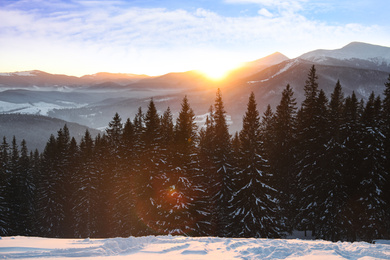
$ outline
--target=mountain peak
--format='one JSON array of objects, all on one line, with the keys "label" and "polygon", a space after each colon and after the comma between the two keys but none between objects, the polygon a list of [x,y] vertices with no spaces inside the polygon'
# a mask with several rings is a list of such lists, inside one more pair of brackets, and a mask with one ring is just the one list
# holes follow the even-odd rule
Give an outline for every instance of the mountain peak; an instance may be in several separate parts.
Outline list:
[{"label": "mountain peak", "polygon": [[299,58],[310,61],[323,63],[329,60],[329,58],[340,60],[348,60],[357,59],[370,61],[379,64],[385,63],[386,64],[390,64],[390,48],[382,46],[376,45],[360,42],[352,42],[347,45],[339,49],[331,50],[325,50],[321,49],[309,52],[302,55]]},{"label": "mountain peak", "polygon": [[267,56],[260,59],[249,62],[246,63],[246,66],[253,67],[264,66],[268,66],[277,64],[289,59],[288,57],[279,52],[276,52],[272,54]]}]

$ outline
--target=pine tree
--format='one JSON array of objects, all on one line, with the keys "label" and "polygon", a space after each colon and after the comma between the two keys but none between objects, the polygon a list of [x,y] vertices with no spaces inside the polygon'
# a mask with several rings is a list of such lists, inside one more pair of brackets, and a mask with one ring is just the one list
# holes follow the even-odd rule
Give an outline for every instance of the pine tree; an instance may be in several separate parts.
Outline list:
[{"label": "pine tree", "polygon": [[31,229],[31,236],[38,236],[39,234],[39,229],[36,224],[39,223],[38,212],[38,185],[39,177],[41,174],[41,158],[38,149],[34,149],[36,150],[34,152],[30,151],[30,170],[33,182],[34,191],[33,195],[31,199],[33,213],[32,211],[31,216],[31,224],[32,222]]},{"label": "pine tree", "polygon": [[10,173],[10,182],[9,180],[10,185],[8,187],[9,191],[10,207],[10,231],[14,235],[23,235],[23,228],[22,224],[24,215],[23,217],[19,209],[22,207],[23,199],[21,192],[21,179],[20,156],[19,150],[16,139],[14,135],[11,145],[9,165]]},{"label": "pine tree", "polygon": [[270,160],[271,173],[273,174],[274,186],[279,192],[279,202],[281,209],[281,215],[285,217],[285,222],[284,227],[288,232],[292,232],[294,225],[294,218],[297,214],[296,210],[297,206],[297,185],[294,166],[296,161],[296,153],[295,149],[297,134],[297,121],[296,123],[297,110],[295,98],[293,98],[293,91],[288,83],[282,93],[282,97],[279,105],[277,106],[275,116],[273,127],[270,131],[274,135]]},{"label": "pine tree", "polygon": [[[386,158],[385,165],[384,169],[387,169],[385,184],[385,187],[390,187],[390,73],[385,86],[382,116],[382,132],[384,135],[384,150]],[[390,238],[390,208],[387,211],[387,238]],[[390,205],[390,189],[384,189],[384,195],[387,205]]]},{"label": "pine tree", "polygon": [[15,217],[18,218],[18,230],[15,234],[24,235],[30,235],[32,234],[34,215],[34,203],[35,185],[30,165],[30,160],[28,155],[28,151],[25,140],[22,140],[21,145],[20,153],[20,157],[18,162],[20,171],[16,177],[16,194],[18,202],[15,204],[19,205]]},{"label": "pine tree", "polygon": [[197,126],[195,122],[195,115],[190,105],[186,96],[185,96],[181,104],[181,109],[178,116],[174,133],[175,153],[173,159],[173,167],[172,171],[175,176],[171,176],[174,182],[168,181],[170,188],[171,206],[176,211],[171,221],[174,225],[175,233],[184,234],[188,234],[194,232],[197,213],[195,209],[195,201],[202,196],[197,180],[199,173],[199,167],[197,143],[198,143]]},{"label": "pine tree", "polygon": [[233,209],[234,223],[231,227],[236,233],[232,236],[249,237],[279,237],[280,228],[280,224],[277,219],[276,204],[276,190],[269,186],[270,178],[268,162],[262,156],[264,150],[260,130],[260,117],[256,107],[256,102],[253,92],[250,96],[246,113],[243,119],[243,128],[240,134],[240,141],[241,145],[240,154],[240,169],[233,180],[235,185],[233,199]]},{"label": "pine tree", "polygon": [[93,165],[95,165],[96,176],[99,180],[96,187],[97,193],[96,201],[99,201],[99,206],[96,210],[97,217],[96,232],[96,237],[107,237],[112,236],[113,231],[114,227],[113,225],[111,216],[112,212],[111,210],[112,206],[112,188],[111,184],[112,178],[112,170],[110,167],[110,163],[111,159],[110,154],[110,147],[107,136],[104,134],[102,135],[98,134],[94,141],[94,152]]},{"label": "pine tree", "polygon": [[215,192],[214,196],[215,206],[215,210],[213,213],[214,222],[216,227],[216,236],[226,236],[228,232],[227,228],[232,222],[232,217],[228,211],[229,206],[232,195],[231,178],[232,172],[232,168],[230,164],[231,156],[231,151],[230,136],[226,119],[226,112],[224,108],[221,91],[218,89],[214,106],[215,111],[213,117],[214,121],[213,156],[213,160],[217,171],[213,175],[213,183]]},{"label": "pine tree", "polygon": [[159,221],[162,217],[160,216],[158,207],[159,205],[156,200],[161,189],[160,177],[162,173],[160,168],[164,163],[161,159],[160,155],[161,153],[161,133],[160,118],[157,112],[153,99],[152,98],[148,105],[148,109],[144,118],[144,124],[145,126],[141,138],[144,149],[141,150],[140,164],[135,177],[136,195],[137,193],[136,204],[137,212],[141,221],[149,228],[151,233],[157,232],[161,234],[164,232],[160,228],[161,224]]},{"label": "pine tree", "polygon": [[79,165],[77,170],[76,189],[74,199],[74,205],[73,209],[75,217],[75,233],[76,237],[96,237],[98,212],[97,211],[100,205],[97,194],[98,190],[97,184],[101,181],[97,174],[94,163],[94,143],[88,130],[86,130],[84,135],[81,140],[79,150],[77,152],[79,156]]},{"label": "pine tree", "polygon": [[0,213],[1,211],[0,218],[0,236],[10,235],[11,231],[10,222],[10,216],[11,218],[10,212],[11,210],[9,188],[10,184],[9,157],[9,145],[6,140],[6,137],[3,137],[3,141],[0,147]]},{"label": "pine tree", "polygon": [[374,93],[372,93],[368,100],[361,119],[363,128],[360,148],[359,152],[363,155],[361,163],[359,164],[358,177],[359,184],[358,189],[360,193],[357,203],[361,211],[358,217],[358,223],[360,227],[359,233],[359,237],[369,241],[376,238],[383,238],[385,235],[386,212],[385,210],[388,206],[384,199],[385,181],[387,178],[387,172],[385,168],[385,161],[386,157],[384,153],[384,136],[380,130],[380,122],[381,102],[379,98],[375,99]]},{"label": "pine tree", "polygon": [[65,237],[73,237],[73,232],[69,227],[73,224],[72,205],[71,196],[74,192],[73,181],[74,172],[72,171],[73,159],[74,155],[70,153],[70,143],[71,139],[70,135],[69,130],[66,124],[57,133],[56,145],[57,147],[57,172],[58,192],[59,196],[58,200],[62,202],[61,203],[63,208],[63,219],[60,224],[61,226],[59,232],[62,233],[58,236]]},{"label": "pine tree", "polygon": [[131,121],[127,119],[124,125],[121,141],[120,179],[117,188],[118,200],[117,209],[115,210],[116,218],[119,224],[118,229],[115,233],[118,235],[123,236],[136,235],[139,223],[138,222],[135,211],[135,204],[134,197],[136,196],[134,192],[134,177],[135,173],[134,160],[136,156],[135,151],[135,140],[136,138],[135,127]]},{"label": "pine tree", "polygon": [[210,106],[204,127],[199,131],[199,160],[201,165],[200,170],[199,178],[197,178],[197,182],[204,195],[196,201],[196,210],[200,213],[196,225],[196,235],[201,236],[210,236],[215,235],[215,225],[213,217],[216,201],[214,200],[216,176],[216,166],[214,162],[214,149],[215,127],[213,106]]},{"label": "pine tree", "polygon": [[357,188],[359,186],[359,182],[357,173],[359,170],[359,165],[362,160],[362,154],[359,152],[360,148],[361,128],[360,120],[359,103],[354,92],[351,95],[345,99],[344,111],[343,115],[344,121],[342,128],[342,134],[343,146],[345,151],[343,161],[343,166],[342,168],[344,183],[347,183],[346,191],[348,198],[346,201],[346,206],[343,213],[349,220],[345,228],[347,240],[354,241],[357,239],[357,234],[359,227],[357,224],[355,210],[357,213],[356,206],[358,197],[360,192]]},{"label": "pine tree", "polygon": [[38,204],[40,236],[55,237],[63,237],[63,226],[65,215],[62,189],[63,185],[62,181],[64,180],[60,173],[62,172],[61,167],[61,161],[59,158],[59,150],[57,146],[57,142],[55,136],[51,135],[43,153],[41,174],[38,179],[39,184],[37,188],[38,196]]},{"label": "pine tree", "polygon": [[324,165],[322,164],[324,156],[325,146],[328,131],[326,118],[327,114],[327,99],[323,91],[318,90],[316,70],[313,64],[309,72],[305,87],[305,99],[302,103],[301,111],[298,114],[298,144],[297,148],[298,154],[297,163],[299,190],[299,207],[298,224],[300,228],[312,230],[313,236],[316,236],[316,228],[318,220],[321,216],[318,215],[319,196],[323,195],[319,189],[322,181],[321,174],[324,170]]},{"label": "pine tree", "polygon": [[323,155],[319,161],[319,165],[321,170],[317,187],[319,195],[317,200],[318,202],[318,216],[320,217],[317,222],[316,231],[316,235],[321,238],[334,241],[343,240],[347,238],[347,233],[351,226],[348,217],[350,210],[347,205],[349,197],[347,191],[348,189],[344,169],[344,160],[346,153],[342,132],[344,120],[344,98],[340,82],[338,81],[331,96],[331,100],[329,104],[329,112],[328,121],[323,124],[328,124],[329,128],[326,138],[325,150]]},{"label": "pine tree", "polygon": [[122,224],[122,219],[116,214],[119,209],[119,202],[121,194],[120,186],[123,178],[121,168],[120,170],[122,156],[121,151],[122,138],[123,128],[122,120],[118,113],[115,113],[113,119],[109,122],[108,127],[106,131],[109,148],[107,156],[109,158],[107,166],[109,170],[107,178],[107,196],[111,197],[111,202],[106,205],[110,208],[108,210],[110,218],[109,221],[110,231],[110,235],[113,236],[119,235],[118,232],[120,232]]}]

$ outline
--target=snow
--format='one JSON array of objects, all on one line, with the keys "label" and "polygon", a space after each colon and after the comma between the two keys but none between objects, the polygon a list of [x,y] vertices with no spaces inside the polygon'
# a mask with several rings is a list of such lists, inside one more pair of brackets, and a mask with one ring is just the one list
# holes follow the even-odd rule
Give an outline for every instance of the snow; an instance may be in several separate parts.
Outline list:
[{"label": "snow", "polygon": [[292,67],[300,63],[299,59],[293,59],[295,60],[291,60],[287,61],[283,67],[273,75],[270,77],[269,78],[257,81],[248,81],[247,83],[249,84],[262,83],[267,81],[285,72]]},{"label": "snow", "polygon": [[62,105],[44,102],[26,103],[14,103],[2,101],[0,101],[0,113],[12,113],[33,114],[48,115],[48,112],[54,110],[52,109],[72,108],[76,108],[81,107],[87,105],[85,104],[80,104],[72,102],[60,101],[55,101],[60,104]]},{"label": "snow", "polygon": [[0,73],[0,76],[36,76],[35,71],[20,71],[20,72],[4,73]]},{"label": "snow", "polygon": [[300,58],[311,61],[318,62],[323,62],[327,60],[327,58],[332,58],[342,60],[347,60],[358,59],[370,61],[376,64],[380,65],[383,63],[390,64],[390,48],[386,47],[356,42],[354,42],[347,45],[340,49],[334,50],[317,50],[301,55]]},{"label": "snow", "polygon": [[167,236],[148,236],[146,237],[136,237],[101,239],[56,239],[32,237],[6,237],[0,238],[0,258],[16,258],[23,259],[34,258],[57,259],[95,259],[99,257],[103,259],[146,259],[150,260],[157,259],[275,259],[297,259],[301,260],[312,259],[390,259],[390,241],[377,240],[375,244],[363,242],[340,242],[334,243],[320,240],[278,239],[231,238],[199,237]]}]

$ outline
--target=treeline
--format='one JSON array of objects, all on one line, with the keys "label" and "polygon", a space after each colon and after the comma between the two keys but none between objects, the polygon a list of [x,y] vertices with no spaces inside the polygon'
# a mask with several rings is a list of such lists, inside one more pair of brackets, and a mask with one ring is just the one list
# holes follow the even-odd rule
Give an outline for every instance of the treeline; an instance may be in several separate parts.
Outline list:
[{"label": "treeline", "polygon": [[66,125],[50,138],[43,153],[29,153],[24,140],[19,147],[14,137],[10,146],[4,138],[0,148],[0,230],[1,236],[20,235],[55,237],[94,237],[137,236],[155,234],[175,234],[197,236],[258,237],[282,237],[294,230],[311,230],[315,237],[334,241],[343,240],[354,241],[390,238],[390,75],[382,98],[372,93],[367,102],[357,100],[355,93],[345,98],[339,81],[329,99],[318,86],[316,71],[313,65],[308,75],[305,86],[305,99],[298,110],[291,88],[288,84],[274,113],[269,106],[261,118],[258,112],[254,94],[250,95],[241,131],[233,136],[229,134],[221,91],[217,92],[215,103],[210,109],[204,126],[199,131],[195,121],[195,116],[187,98],[183,99],[178,117],[175,121],[169,108],[160,116],[152,99],[145,114],[140,108],[133,120],[128,119],[123,123],[119,115],[115,114],[105,133],[93,139],[87,130],[79,145],[70,135]]}]

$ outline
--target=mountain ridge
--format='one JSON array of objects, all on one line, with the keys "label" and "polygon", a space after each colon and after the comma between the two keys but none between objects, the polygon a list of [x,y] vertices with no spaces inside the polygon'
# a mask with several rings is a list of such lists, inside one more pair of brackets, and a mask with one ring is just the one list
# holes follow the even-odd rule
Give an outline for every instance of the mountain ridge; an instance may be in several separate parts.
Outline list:
[{"label": "mountain ridge", "polygon": [[[390,72],[390,64],[378,64],[372,58],[383,52],[388,53],[390,47],[354,42],[339,49],[331,50],[314,51],[304,54],[313,59],[304,59],[304,55],[291,59],[280,53],[274,53],[261,59],[246,63],[240,68],[231,72],[227,78],[218,82],[213,81],[196,71],[170,73],[156,77],[147,77],[131,81],[124,85],[113,80],[91,84],[68,86],[54,86],[51,81],[46,82],[42,79],[43,84],[42,88],[28,82],[29,78],[32,82],[34,77],[26,76],[15,76],[16,79],[23,78],[25,86],[20,89],[16,87],[1,87],[2,82],[7,76],[0,77],[0,113],[39,113],[100,129],[105,127],[117,111],[124,118],[133,118],[139,107],[145,109],[148,101],[153,97],[160,114],[169,106],[175,117],[180,109],[180,101],[186,94],[199,120],[199,126],[203,122],[208,109],[214,102],[216,89],[221,88],[226,108],[233,132],[240,129],[250,91],[255,93],[259,112],[263,113],[269,103],[274,109],[279,102],[284,88],[288,83],[293,88],[298,104],[304,99],[304,87],[310,67],[316,65],[319,85],[329,97],[337,81],[340,80],[345,95],[350,95],[354,90],[359,98],[366,99],[373,90],[377,94],[383,94],[384,86]],[[353,50],[358,51],[353,59],[343,59],[348,53],[353,53]],[[99,79],[107,77],[104,72]],[[362,59],[362,53],[366,55],[367,59]],[[5,91],[12,88],[14,91]]]}]

